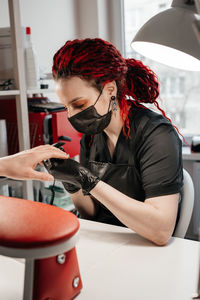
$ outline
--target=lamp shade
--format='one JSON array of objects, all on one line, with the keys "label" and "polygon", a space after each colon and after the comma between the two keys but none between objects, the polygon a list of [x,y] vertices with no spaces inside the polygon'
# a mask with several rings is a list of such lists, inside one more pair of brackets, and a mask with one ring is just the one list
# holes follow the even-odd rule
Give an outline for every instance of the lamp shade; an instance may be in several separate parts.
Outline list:
[{"label": "lamp shade", "polygon": [[195,71],[200,71],[200,43],[194,29],[194,25],[198,18],[194,3],[191,5],[182,4],[184,1],[176,0],[172,2],[172,7],[154,16],[146,23],[142,27],[137,33],[131,44],[132,48],[143,55],[166,65],[186,70]]}]

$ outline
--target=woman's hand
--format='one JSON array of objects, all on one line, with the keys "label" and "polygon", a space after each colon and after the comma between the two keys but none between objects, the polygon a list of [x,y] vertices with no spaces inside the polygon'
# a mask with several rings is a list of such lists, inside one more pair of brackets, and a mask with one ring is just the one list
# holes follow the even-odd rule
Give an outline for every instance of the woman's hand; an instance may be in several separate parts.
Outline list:
[{"label": "woman's hand", "polygon": [[68,191],[69,184],[73,189],[73,192],[77,192],[81,187],[82,190],[84,195],[88,195],[90,192],[96,185],[100,180],[98,177],[91,173],[88,169],[84,167],[79,163],[71,159],[63,160],[62,160],[51,159],[44,162],[45,166],[50,174],[52,174],[56,180],[62,181],[62,182]]},{"label": "woman's hand", "polygon": [[52,158],[66,159],[70,156],[56,147],[49,145],[43,145],[31,149],[20,152],[16,154],[0,158],[0,176],[5,176],[13,179],[24,180],[35,180],[50,181],[55,180],[53,176],[47,173],[36,171],[34,170],[37,164],[42,164],[42,161]]}]

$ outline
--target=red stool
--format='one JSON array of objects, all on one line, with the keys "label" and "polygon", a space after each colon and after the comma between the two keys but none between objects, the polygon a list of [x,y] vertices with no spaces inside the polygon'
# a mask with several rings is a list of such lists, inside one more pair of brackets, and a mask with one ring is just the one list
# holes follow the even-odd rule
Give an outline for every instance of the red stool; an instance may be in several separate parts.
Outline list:
[{"label": "red stool", "polygon": [[82,285],[75,247],[78,238],[79,222],[76,216],[69,212],[59,208],[47,204],[10,197],[0,196],[0,254],[3,255],[18,258],[25,258],[25,268],[24,291],[23,300],[65,300],[72,299],[80,292]]}]

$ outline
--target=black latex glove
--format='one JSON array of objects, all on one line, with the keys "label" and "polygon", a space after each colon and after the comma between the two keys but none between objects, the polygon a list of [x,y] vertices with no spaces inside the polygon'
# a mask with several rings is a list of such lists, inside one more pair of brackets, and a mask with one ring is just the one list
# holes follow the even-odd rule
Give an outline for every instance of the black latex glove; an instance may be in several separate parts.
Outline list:
[{"label": "black latex glove", "polygon": [[79,191],[80,189],[81,188],[76,186],[76,185],[68,183],[69,182],[62,182],[63,185],[66,190],[71,194],[73,194]]},{"label": "black latex glove", "polygon": [[[75,193],[80,190],[80,187],[77,187],[76,185],[68,183],[69,182],[62,182],[64,187],[68,192],[72,194]],[[52,145],[57,148],[58,148],[64,152],[65,152],[64,148],[62,146],[66,143],[62,142],[58,142]],[[48,166],[50,163],[49,159],[48,161],[44,162],[45,165],[48,171]],[[53,159],[50,161],[54,162],[52,161],[56,162],[57,160],[58,159]],[[58,160],[59,162],[59,159]]]},{"label": "black latex glove", "polygon": [[54,176],[55,179],[63,182],[63,184],[68,186],[70,185],[68,184],[73,185],[77,188],[82,188],[83,193],[84,195],[88,195],[92,189],[96,186],[100,179],[96,176],[91,173],[88,169],[84,167],[79,163],[71,159],[49,159],[44,162],[44,164],[49,173]]}]

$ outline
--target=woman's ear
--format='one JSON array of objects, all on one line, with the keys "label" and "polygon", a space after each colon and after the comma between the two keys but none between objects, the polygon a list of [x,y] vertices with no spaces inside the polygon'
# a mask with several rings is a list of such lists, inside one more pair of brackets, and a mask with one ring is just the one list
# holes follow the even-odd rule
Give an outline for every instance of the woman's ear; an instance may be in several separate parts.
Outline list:
[{"label": "woman's ear", "polygon": [[104,87],[104,91],[108,93],[110,95],[108,96],[113,96],[114,94],[114,97],[117,93],[117,86],[115,81],[111,81],[111,82],[106,83]]}]

